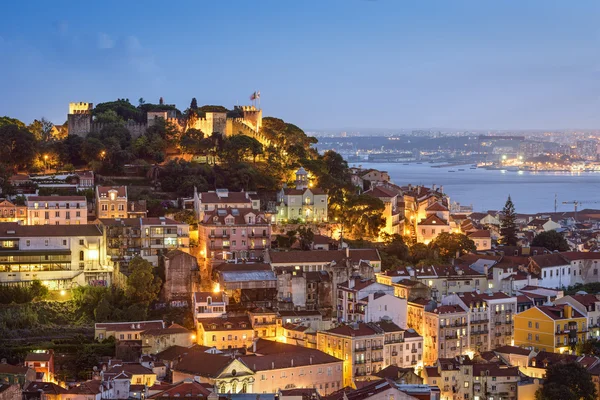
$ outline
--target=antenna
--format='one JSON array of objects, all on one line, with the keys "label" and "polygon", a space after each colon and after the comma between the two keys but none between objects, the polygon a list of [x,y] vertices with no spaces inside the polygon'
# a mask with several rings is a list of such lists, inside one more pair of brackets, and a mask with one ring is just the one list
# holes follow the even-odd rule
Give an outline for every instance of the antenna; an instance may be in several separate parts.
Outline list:
[{"label": "antenna", "polygon": [[555,192],[554,208],[554,213],[558,212],[557,211],[557,195]]}]

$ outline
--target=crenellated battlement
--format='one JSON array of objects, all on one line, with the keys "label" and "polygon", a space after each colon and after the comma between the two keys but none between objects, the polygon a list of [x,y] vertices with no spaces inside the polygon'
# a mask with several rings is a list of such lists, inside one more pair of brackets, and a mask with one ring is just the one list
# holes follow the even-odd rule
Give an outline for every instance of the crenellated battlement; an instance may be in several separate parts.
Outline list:
[{"label": "crenellated battlement", "polygon": [[81,102],[73,102],[69,103],[69,114],[91,114],[91,112],[93,108],[93,103]]}]

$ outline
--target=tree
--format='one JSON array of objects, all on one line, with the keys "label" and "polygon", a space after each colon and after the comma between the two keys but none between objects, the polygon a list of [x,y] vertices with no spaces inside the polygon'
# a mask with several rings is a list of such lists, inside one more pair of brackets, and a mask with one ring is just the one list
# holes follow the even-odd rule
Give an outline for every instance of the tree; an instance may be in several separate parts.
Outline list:
[{"label": "tree", "polygon": [[431,242],[430,247],[439,254],[440,258],[445,261],[448,261],[463,254],[476,251],[476,247],[473,241],[463,234],[455,233],[442,232]]},{"label": "tree", "polygon": [[380,199],[367,195],[357,195],[349,196],[344,205],[344,212],[341,220],[344,225],[344,232],[348,232],[349,236],[355,238],[378,238],[381,228],[385,225],[385,221],[382,215],[384,208],[384,204]]},{"label": "tree", "polygon": [[42,142],[47,143],[53,141],[52,132],[54,125],[53,123],[44,118],[40,120],[34,120],[33,123],[28,126],[29,131],[34,134],[35,138],[38,142]]},{"label": "tree", "polygon": [[576,362],[554,363],[546,370],[546,375],[543,386],[536,392],[536,400],[595,400],[597,394],[595,385],[589,372],[583,366]]},{"label": "tree", "polygon": [[128,299],[134,303],[144,302],[149,303],[156,300],[161,289],[162,282],[160,278],[156,276],[153,271],[153,267],[151,263],[136,255],[129,264],[129,269],[131,272],[127,280],[125,292]]},{"label": "tree", "polygon": [[42,284],[39,280],[33,280],[29,288],[31,294],[33,299],[37,300],[41,300],[43,299],[48,295],[49,291],[47,287]]},{"label": "tree", "polygon": [[0,144],[0,160],[16,168],[29,166],[36,154],[36,142],[34,136],[27,128],[12,124],[0,126]]},{"label": "tree", "polygon": [[141,107],[146,103],[144,99],[142,98],[144,97],[140,97],[138,101],[139,107]]},{"label": "tree", "polygon": [[416,264],[423,260],[431,258],[431,253],[430,249],[426,244],[422,243],[415,243],[410,247],[409,254],[409,258],[412,263]]},{"label": "tree", "polygon": [[198,106],[196,98],[194,98],[196,97],[192,98],[190,105],[190,110],[197,110],[198,108]]},{"label": "tree", "polygon": [[194,128],[190,128],[181,135],[180,142],[180,146],[186,153],[197,154],[201,153],[202,147],[202,142],[204,138],[204,133],[200,130]]},{"label": "tree", "polygon": [[298,228],[297,232],[300,242],[300,246],[301,250],[310,250],[312,244],[314,240],[314,233],[310,227],[306,227],[302,226]]},{"label": "tree", "polygon": [[500,234],[501,232],[501,238],[500,243],[506,246],[517,246],[517,236],[516,215],[515,208],[510,196],[509,195],[502,212]]},{"label": "tree", "polygon": [[98,322],[104,322],[110,320],[113,311],[108,300],[104,297],[103,297],[94,311],[95,321]]},{"label": "tree", "polygon": [[543,247],[551,251],[559,251],[561,252],[570,250],[570,246],[564,236],[560,233],[554,230],[550,230],[552,231],[542,232],[535,237],[532,242],[531,246],[539,247]]}]

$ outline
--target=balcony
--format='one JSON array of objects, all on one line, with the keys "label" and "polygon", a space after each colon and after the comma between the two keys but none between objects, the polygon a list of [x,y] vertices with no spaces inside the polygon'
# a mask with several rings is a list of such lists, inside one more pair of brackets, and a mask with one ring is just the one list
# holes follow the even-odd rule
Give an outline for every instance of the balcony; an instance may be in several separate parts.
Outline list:
[{"label": "balcony", "polygon": [[417,349],[416,348],[412,348],[414,349],[411,349],[411,353],[417,353]]},{"label": "balcony", "polygon": [[365,364],[366,362],[366,360],[364,359],[356,359],[354,362],[354,364]]},{"label": "balcony", "polygon": [[356,371],[354,375],[357,376],[365,376],[367,375],[365,371]]},{"label": "balcony", "polygon": [[355,352],[366,352],[367,348],[365,347],[355,347]]},{"label": "balcony", "polygon": [[398,354],[398,352],[396,351],[392,351],[392,356],[397,356]]},{"label": "balcony", "polygon": [[381,350],[383,349],[383,345],[377,344],[379,345],[374,345],[370,348],[373,350]]},{"label": "balcony", "polygon": [[499,332],[494,335],[497,337],[501,337],[502,335],[503,334]]},{"label": "balcony", "polygon": [[374,362],[383,362],[383,357],[375,357],[374,359],[373,357],[371,361]]},{"label": "balcony", "polygon": [[391,339],[385,340],[385,344],[392,344],[403,343],[404,341],[405,340],[399,338],[397,339]]}]

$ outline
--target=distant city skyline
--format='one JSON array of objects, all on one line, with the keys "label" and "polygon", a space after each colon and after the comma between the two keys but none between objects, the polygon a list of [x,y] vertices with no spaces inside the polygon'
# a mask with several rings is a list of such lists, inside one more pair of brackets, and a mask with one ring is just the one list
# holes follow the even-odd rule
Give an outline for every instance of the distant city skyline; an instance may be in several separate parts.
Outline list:
[{"label": "distant city skyline", "polygon": [[158,2],[132,3],[111,1],[99,3],[58,2],[6,3],[0,28],[0,88],[0,114],[18,118],[27,123],[44,116],[59,125],[65,122],[69,102],[80,101],[99,103],[127,97],[135,105],[140,97],[156,104],[160,97],[184,110],[195,96],[200,104],[219,104],[227,107],[249,103],[249,94],[260,89],[265,115],[279,117],[306,130],[384,130],[431,126],[474,130],[589,129],[600,128],[600,56],[597,51],[600,35],[597,19],[600,3],[587,0],[571,3],[537,1],[517,2],[481,2],[470,0],[419,2],[345,0],[289,2],[266,0],[258,2],[237,1],[228,3],[196,1],[167,6]]}]

